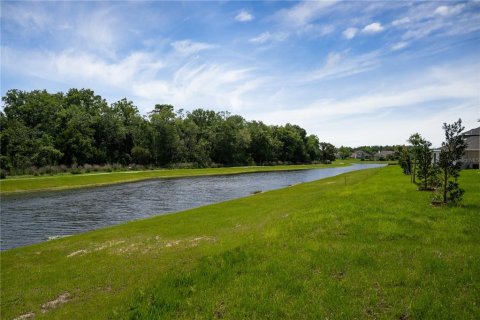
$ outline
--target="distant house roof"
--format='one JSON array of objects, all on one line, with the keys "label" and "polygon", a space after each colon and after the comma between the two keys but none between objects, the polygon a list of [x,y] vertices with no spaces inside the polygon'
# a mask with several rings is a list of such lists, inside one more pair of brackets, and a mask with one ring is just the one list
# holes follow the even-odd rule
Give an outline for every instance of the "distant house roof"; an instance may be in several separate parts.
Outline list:
[{"label": "distant house roof", "polygon": [[472,129],[468,131],[463,134],[466,140],[467,146],[467,150],[480,150],[480,127],[477,128],[473,129]]},{"label": "distant house roof", "polygon": [[377,156],[387,156],[392,155],[396,152],[392,151],[380,151],[375,154]]},{"label": "distant house roof", "polygon": [[377,159],[385,159],[389,158],[393,156],[395,152],[393,151],[388,151],[384,150],[386,151],[378,151],[378,152],[374,154],[374,158]]},{"label": "distant house roof", "polygon": [[362,150],[357,150],[353,152],[350,157],[353,158],[366,158],[371,157],[371,154]]}]

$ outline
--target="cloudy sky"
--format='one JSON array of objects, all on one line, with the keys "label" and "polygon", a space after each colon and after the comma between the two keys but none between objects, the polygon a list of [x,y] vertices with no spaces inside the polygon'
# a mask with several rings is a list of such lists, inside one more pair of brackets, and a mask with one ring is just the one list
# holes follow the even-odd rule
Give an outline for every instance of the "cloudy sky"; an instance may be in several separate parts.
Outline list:
[{"label": "cloudy sky", "polygon": [[403,144],[410,134],[417,131],[437,145],[443,140],[442,123],[462,119],[467,129],[479,126],[480,110],[480,2],[359,1],[253,2],[197,2],[181,1],[169,2],[83,1],[13,2],[1,1],[1,94],[12,88],[25,90],[46,89],[51,92],[66,91],[70,88],[90,88],[111,103],[125,97],[133,101],[145,115],[156,103],[167,103],[189,111],[199,107],[239,114],[248,120],[260,120],[268,124],[294,123],[319,136],[320,140],[342,145]]}]

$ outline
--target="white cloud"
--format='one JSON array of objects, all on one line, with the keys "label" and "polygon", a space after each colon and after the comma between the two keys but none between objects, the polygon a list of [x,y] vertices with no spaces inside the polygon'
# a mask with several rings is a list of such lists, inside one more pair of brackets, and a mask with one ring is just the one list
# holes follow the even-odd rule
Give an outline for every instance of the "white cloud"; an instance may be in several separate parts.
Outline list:
[{"label": "white cloud", "polygon": [[354,38],[358,31],[358,29],[356,28],[351,27],[346,29],[345,29],[342,34],[346,39],[350,39]]},{"label": "white cloud", "polygon": [[271,33],[267,31],[262,33],[256,37],[250,39],[250,42],[257,43],[263,43],[271,39],[272,35]]},{"label": "white cloud", "polygon": [[[24,74],[51,81],[52,78],[62,82],[73,83],[79,83],[83,86],[93,86],[94,84],[123,87],[127,86],[137,79],[140,79],[151,76],[164,67],[164,63],[149,54],[138,52],[134,53],[115,63],[110,63],[96,56],[83,52],[77,52],[73,50],[68,50],[58,53],[38,51],[33,51],[27,53],[6,48],[2,48],[3,59],[2,64],[2,68],[13,68],[14,71]],[[17,61],[17,64],[11,64],[12,61]]]},{"label": "white cloud", "polygon": [[[480,73],[480,63],[460,63],[456,62],[450,65],[434,67],[385,79],[373,86],[369,83],[355,85],[332,93],[319,89],[323,86],[315,86],[316,94],[303,93],[296,95],[304,84],[282,88],[282,92],[273,100],[268,103],[278,106],[273,110],[256,110],[249,116],[253,119],[258,119],[270,124],[297,123],[311,133],[316,134],[323,139],[338,144],[358,145],[365,144],[387,144],[402,143],[411,132],[419,131],[425,133],[437,132],[439,135],[432,134],[430,139],[441,138],[441,126],[443,122],[455,121],[459,117],[469,122],[467,127],[471,127],[480,115],[478,108],[478,73]],[[340,54],[333,52],[327,56],[325,64],[335,68],[340,68],[348,61]],[[299,95],[307,98],[299,101]],[[292,77],[298,78],[302,75],[297,74]],[[298,108],[291,108],[291,105],[298,105]],[[383,126],[386,122],[391,126]],[[386,133],[378,136],[378,132]],[[387,131],[379,131],[381,128]]]},{"label": "white cloud", "polygon": [[250,39],[249,41],[253,43],[261,44],[265,43],[269,41],[275,41],[280,42],[285,40],[288,38],[288,34],[283,32],[275,33],[271,33],[267,31],[262,33],[256,37]]},{"label": "white cloud", "polygon": [[243,10],[235,16],[235,20],[239,21],[240,22],[246,22],[250,21],[254,19],[254,16],[252,14],[245,10]]},{"label": "white cloud", "polygon": [[437,7],[434,13],[436,14],[443,15],[448,15],[449,11],[449,7],[447,6],[440,6],[438,7]]},{"label": "white cloud", "polygon": [[362,32],[367,33],[375,33],[380,32],[384,30],[384,27],[379,22],[375,22],[365,26],[362,30]]},{"label": "white cloud", "polygon": [[278,14],[278,16],[283,23],[287,25],[301,26],[306,25],[317,19],[318,17],[327,12],[327,10],[338,1],[304,1],[296,5],[291,8],[282,10]]},{"label": "white cloud", "polygon": [[[480,29],[480,16],[478,12],[472,8],[473,4],[469,2],[449,6],[445,5],[438,6],[437,2],[425,2],[410,8],[406,15],[409,19],[409,23],[397,23],[395,26],[406,30],[402,38],[408,40],[419,40],[429,36],[435,33],[435,36],[448,36],[465,34],[473,32]],[[471,8],[471,11],[464,8]],[[396,20],[398,22],[404,19]]]},{"label": "white cloud", "polygon": [[392,24],[394,26],[399,26],[404,25],[410,23],[410,18],[408,17],[403,17],[405,18],[398,19],[393,21]]},{"label": "white cloud", "polygon": [[2,22],[2,29],[4,26],[4,21],[14,24],[19,32],[27,32],[36,33],[52,26],[55,21],[50,13],[44,7],[33,2],[27,7],[18,5],[11,2],[2,2],[2,12],[1,16]]},{"label": "white cloud", "polygon": [[81,39],[77,41],[82,43],[83,49],[87,47],[92,51],[107,55],[110,58],[115,57],[118,43],[119,43],[118,22],[113,14],[108,10],[96,10],[86,19],[79,17],[75,24],[76,35]]},{"label": "white cloud", "polygon": [[330,52],[327,57],[325,65],[326,70],[327,69],[332,68],[337,66],[341,60],[342,59],[340,53],[334,52]]},{"label": "white cloud", "polygon": [[210,44],[199,42],[195,42],[191,40],[187,39],[187,40],[176,41],[171,43],[171,45],[177,53],[184,55],[188,55],[196,53],[200,51],[214,48],[215,46]]},{"label": "white cloud", "polygon": [[465,6],[465,4],[458,4],[454,6],[447,6],[443,5],[436,8],[434,12],[434,14],[438,15],[443,16],[451,15],[460,13],[464,8]]},{"label": "white cloud", "polygon": [[187,63],[174,72],[172,76],[163,80],[159,80],[153,79],[149,81],[135,82],[132,87],[134,95],[143,101],[150,101],[151,104],[155,101],[161,101],[170,103],[178,107],[185,107],[189,108],[198,107],[230,109],[233,108],[239,109],[243,106],[245,98],[247,92],[257,89],[257,86],[260,80],[251,75],[251,70],[247,69],[237,68],[226,65],[218,64],[205,64]]},{"label": "white cloud", "polygon": [[400,50],[408,46],[408,43],[406,42],[399,42],[394,44],[393,44],[391,48],[393,49],[391,50],[397,51],[395,50]]},{"label": "white cloud", "polygon": [[381,53],[380,51],[375,51],[369,53],[352,57],[349,57],[336,52],[329,53],[323,66],[308,73],[303,75],[297,75],[298,80],[306,83],[329,79],[334,79],[341,78],[357,74],[374,69],[379,66],[380,62],[379,61]]}]

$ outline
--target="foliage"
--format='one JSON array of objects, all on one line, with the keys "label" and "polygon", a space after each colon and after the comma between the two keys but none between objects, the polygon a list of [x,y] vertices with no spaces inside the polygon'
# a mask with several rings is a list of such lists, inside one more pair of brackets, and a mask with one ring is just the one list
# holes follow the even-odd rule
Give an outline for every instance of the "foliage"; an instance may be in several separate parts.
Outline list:
[{"label": "foliage", "polygon": [[414,133],[416,134],[412,134],[408,140],[408,142],[412,145],[410,149],[409,148],[410,153],[412,168],[412,175],[411,173],[413,183],[416,183],[416,173],[418,165],[418,160],[419,156],[422,151],[422,138],[420,134],[418,133]]},{"label": "foliage", "polygon": [[418,183],[420,190],[433,190],[437,187],[439,183],[438,176],[439,171],[437,165],[433,163],[433,158],[431,148],[432,143],[424,139],[418,134],[418,147],[413,150],[417,153],[415,157],[417,161],[418,169],[417,176],[419,180]]},{"label": "foliage", "polygon": [[397,146],[395,150],[395,156],[398,160],[404,174],[409,176],[412,172],[412,165],[409,148],[406,146]]},{"label": "foliage", "polygon": [[444,123],[442,128],[445,130],[445,140],[442,145],[438,164],[441,171],[441,184],[444,203],[449,203],[456,204],[460,202],[465,191],[459,188],[458,179],[461,167],[461,163],[460,161],[466,149],[466,143],[462,133],[464,129],[461,119],[451,124]]},{"label": "foliage", "polygon": [[298,164],[320,161],[324,162],[333,161],[334,147],[329,144],[323,146],[321,151],[318,136],[308,135],[305,130],[297,125],[269,126],[257,121],[248,122],[240,116],[226,112],[198,109],[186,113],[182,110],[175,111],[173,106],[165,104],[156,104],[146,117],[142,116],[131,100],[123,99],[110,105],[100,96],[88,89],[71,89],[67,92],[51,94],[44,90],[28,92],[14,89],[8,91],[2,99],[4,104],[4,113],[0,113],[0,131],[2,168],[12,174],[24,174],[29,172],[33,166],[39,167],[60,165],[73,166],[75,172],[79,174],[77,166],[88,164],[101,165],[117,163],[125,166],[135,164],[174,167],[181,163],[189,163],[195,167],[244,165],[285,163]]},{"label": "foliage", "polygon": [[338,148],[338,154],[340,159],[345,159],[349,158],[353,151],[353,149],[349,147],[341,146],[342,147]]},{"label": "foliage", "polygon": [[320,160],[325,163],[327,163],[335,160],[336,149],[332,144],[324,142],[321,142],[320,145]]}]

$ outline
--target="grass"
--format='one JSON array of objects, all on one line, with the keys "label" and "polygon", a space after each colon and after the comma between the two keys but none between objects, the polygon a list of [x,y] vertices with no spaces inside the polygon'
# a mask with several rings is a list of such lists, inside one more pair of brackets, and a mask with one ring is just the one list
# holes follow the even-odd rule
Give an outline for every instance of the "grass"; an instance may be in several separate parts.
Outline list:
[{"label": "grass", "polygon": [[[32,312],[39,319],[200,319],[204,318],[295,319],[477,319],[480,312],[480,174],[479,170],[463,171],[460,183],[466,191],[463,207],[434,207],[430,206],[431,193],[417,191],[396,165],[384,168],[348,173],[347,186],[343,175],[170,215],[156,217],[1,253],[1,301],[2,319],[8,319]],[[66,292],[69,296],[66,302],[46,305]]]},{"label": "grass", "polygon": [[234,167],[216,168],[192,169],[170,169],[135,171],[90,173],[74,175],[70,174],[63,174],[48,176],[39,176],[35,177],[31,176],[10,177],[0,181],[0,194],[6,194],[37,191],[71,189],[76,188],[97,186],[137,181],[142,180],[160,178],[169,178],[191,176],[214,175],[221,175],[269,171],[296,170],[331,167],[336,167],[347,166],[353,161],[345,160],[326,165],[321,164],[305,165],[263,166]]}]

